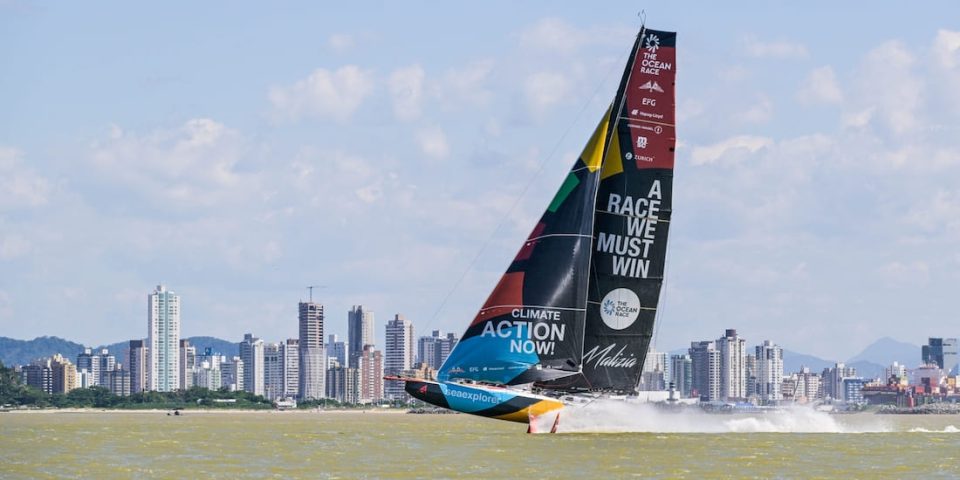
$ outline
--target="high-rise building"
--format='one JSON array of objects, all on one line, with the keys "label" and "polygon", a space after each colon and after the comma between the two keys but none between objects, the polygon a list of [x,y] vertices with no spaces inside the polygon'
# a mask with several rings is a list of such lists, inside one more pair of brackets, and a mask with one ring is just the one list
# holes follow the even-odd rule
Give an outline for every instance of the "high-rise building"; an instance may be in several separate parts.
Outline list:
[{"label": "high-rise building", "polygon": [[669,381],[669,377],[667,359],[667,354],[650,349],[646,354],[642,369],[638,390],[643,391],[661,391],[667,388]]},{"label": "high-rise building", "polygon": [[[401,375],[403,371],[413,368],[414,358],[414,329],[412,323],[402,315],[396,314],[394,318],[387,323],[386,328],[384,359],[384,375]],[[384,386],[386,397],[392,400],[407,400],[408,396],[405,391],[403,382],[395,381],[386,381]]]},{"label": "high-rise building", "polygon": [[34,360],[30,365],[24,366],[21,371],[22,378],[24,383],[29,386],[37,389],[49,394],[53,394],[53,371],[51,367],[51,362],[50,358]]},{"label": "high-rise building", "polygon": [[670,380],[680,397],[685,398],[690,398],[693,385],[693,364],[690,356],[681,354],[671,356]]},{"label": "high-rise building", "polygon": [[375,349],[373,345],[365,345],[357,359],[359,364],[360,378],[360,394],[359,403],[376,403],[381,401],[384,397],[384,371],[383,356],[381,352]]},{"label": "high-rise building", "polygon": [[758,396],[757,383],[757,377],[758,373],[757,368],[757,357],[752,353],[748,353],[744,358],[744,376],[746,384],[746,390],[745,392],[746,398],[754,399]]},{"label": "high-rise building", "polygon": [[328,341],[326,345],[326,352],[329,358],[335,358],[338,364],[342,366],[347,366],[348,355],[346,342],[340,341],[338,335],[334,334],[330,334],[328,337]]},{"label": "high-rise building", "polygon": [[76,388],[77,376],[75,365],[58,353],[50,358],[51,378],[51,389],[52,393],[67,393]]},{"label": "high-rise building", "polygon": [[701,341],[699,342],[692,342],[688,352],[691,358],[692,366],[692,389],[691,396],[697,396],[703,401],[718,401],[721,397],[721,364],[720,353],[717,349],[714,341]]},{"label": "high-rise building", "polygon": [[735,329],[727,329],[724,336],[716,340],[717,349],[720,353],[720,373],[721,377],[720,392],[720,397],[726,401],[746,399],[746,380],[745,369],[746,341],[738,336]]},{"label": "high-rise building", "polygon": [[438,330],[433,330],[431,336],[424,336],[420,337],[417,343],[417,351],[416,362],[425,364],[434,370],[438,370],[459,340],[456,334],[450,333],[444,335],[442,331]]},{"label": "high-rise building", "polygon": [[358,367],[356,358],[360,355],[365,345],[375,345],[375,335],[374,312],[365,310],[362,305],[355,305],[348,313],[348,342],[347,349],[350,359],[347,366]]},{"label": "high-rise building", "polygon": [[243,390],[256,395],[264,396],[264,343],[262,339],[255,337],[251,334],[247,333],[239,345],[240,357],[244,365],[244,369]]},{"label": "high-rise building", "polygon": [[300,375],[299,392],[299,398],[303,400],[313,400],[325,398],[326,355],[324,351],[324,312],[322,304],[311,302],[299,302],[299,371]]},{"label": "high-rise building", "polygon": [[246,367],[242,359],[237,355],[228,360],[224,358],[221,362],[219,367],[220,375],[220,388],[225,388],[231,391],[241,391],[245,390],[244,380]]},{"label": "high-rise building", "polygon": [[299,355],[299,339],[288,339],[281,345],[282,349],[284,382],[282,396],[285,398],[299,398],[299,387],[300,379],[299,368],[300,364]]},{"label": "high-rise building", "polygon": [[195,386],[212,390],[219,390],[223,385],[222,381],[223,377],[221,370],[224,360],[223,356],[215,353],[209,347],[205,349],[203,354],[196,357],[196,366],[194,370],[194,382]]},{"label": "high-rise building", "polygon": [[148,389],[147,376],[147,350],[144,340],[129,340],[129,347],[127,364],[130,372],[130,387],[131,393],[140,393]]},{"label": "high-rise building", "polygon": [[889,367],[885,368],[885,372],[883,380],[885,384],[892,385],[902,385],[906,386],[908,382],[906,366],[902,365],[895,361]]},{"label": "high-rise building", "polygon": [[104,387],[110,390],[114,395],[121,396],[129,396],[131,393],[131,378],[130,371],[123,369],[121,364],[115,364],[113,369],[101,371],[101,379]]},{"label": "high-rise building", "polygon": [[930,337],[927,345],[922,346],[921,357],[922,363],[936,364],[943,371],[944,375],[952,375],[957,373],[958,359],[958,338],[938,338]]},{"label": "high-rise building", "polygon": [[76,368],[78,372],[86,372],[86,376],[80,386],[83,388],[100,385],[100,375],[102,363],[99,352],[95,352],[90,348],[85,348],[84,351],[77,356]]},{"label": "high-rise building", "polygon": [[812,373],[808,367],[802,367],[797,374],[797,382],[796,391],[794,394],[794,401],[801,404],[811,402],[819,398],[823,398],[822,391],[822,380],[820,375],[816,373]]},{"label": "high-rise building", "polygon": [[342,403],[355,404],[359,403],[361,378],[359,370],[355,368],[344,366],[338,364],[328,370],[326,380],[327,397]]},{"label": "high-rise building", "polygon": [[829,367],[824,369],[822,375],[822,391],[821,398],[840,400],[845,398],[843,379],[848,378],[856,377],[856,370],[852,367],[846,367],[844,363],[836,363],[834,367]]},{"label": "high-rise building", "polygon": [[783,357],[782,348],[766,339],[762,344],[755,347],[756,369],[756,396],[764,403],[777,403],[783,399],[781,389],[783,381]]},{"label": "high-rise building", "polygon": [[268,400],[275,401],[284,397],[284,361],[282,344],[278,343],[265,343],[263,346],[263,373],[264,395]]},{"label": "high-rise building", "polygon": [[115,356],[109,353],[108,349],[101,349],[99,356],[100,362],[100,366],[99,370],[101,373],[101,377],[99,380],[99,385],[109,389],[107,382],[102,377],[103,372],[109,372],[115,370],[116,364],[116,360]]},{"label": "high-rise building", "polygon": [[196,347],[191,345],[187,339],[180,339],[180,356],[179,360],[180,380],[180,390],[186,390],[194,386],[194,382],[193,373],[196,366]]},{"label": "high-rise building", "polygon": [[180,296],[169,290],[163,285],[158,285],[154,292],[148,295],[148,349],[147,354],[149,367],[148,372],[148,390],[166,392],[177,390],[180,386],[179,371],[179,345],[181,326]]}]

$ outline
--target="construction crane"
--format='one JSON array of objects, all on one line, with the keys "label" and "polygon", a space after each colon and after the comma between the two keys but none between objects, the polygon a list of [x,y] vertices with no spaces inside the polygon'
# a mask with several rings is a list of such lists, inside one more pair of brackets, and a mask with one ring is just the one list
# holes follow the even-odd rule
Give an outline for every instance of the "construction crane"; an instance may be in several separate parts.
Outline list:
[{"label": "construction crane", "polygon": [[312,304],[312,297],[313,289],[315,288],[319,289],[326,288],[326,285],[310,285],[308,286],[304,287],[308,289],[309,293],[309,300]]}]

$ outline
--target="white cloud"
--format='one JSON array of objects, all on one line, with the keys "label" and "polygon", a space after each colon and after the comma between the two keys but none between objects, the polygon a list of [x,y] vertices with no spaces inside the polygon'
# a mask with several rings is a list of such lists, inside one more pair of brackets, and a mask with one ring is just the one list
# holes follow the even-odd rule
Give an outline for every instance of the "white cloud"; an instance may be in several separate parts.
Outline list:
[{"label": "white cloud", "polygon": [[744,48],[748,55],[759,58],[777,58],[781,59],[800,58],[804,58],[808,56],[808,52],[805,46],[799,43],[784,41],[775,41],[765,42],[753,37],[747,37],[744,41]]},{"label": "white cloud", "polygon": [[525,81],[523,90],[528,108],[536,115],[542,114],[550,108],[562,102],[567,99],[572,87],[566,76],[555,72],[538,72],[528,76]]},{"label": "white cloud", "polygon": [[426,155],[435,159],[442,159],[448,157],[450,150],[444,131],[439,127],[433,127],[425,128],[420,130],[417,135],[417,140],[421,150]]},{"label": "white cloud", "polygon": [[843,94],[837,82],[835,74],[831,66],[823,66],[814,69],[810,72],[804,81],[796,97],[803,103],[824,103],[828,104],[841,103],[843,100]]},{"label": "white cloud", "polygon": [[425,72],[418,64],[393,71],[388,80],[388,88],[392,97],[394,114],[397,119],[404,120],[412,120],[418,118],[421,114]]},{"label": "white cloud", "polygon": [[493,98],[493,93],[487,84],[495,64],[493,60],[487,59],[472,62],[463,67],[452,68],[444,72],[440,80],[434,87],[434,94],[439,100],[442,107],[448,110],[455,110],[465,105],[473,109],[488,105]]},{"label": "white cloud", "polygon": [[773,143],[772,139],[765,137],[746,135],[739,135],[711,145],[694,147],[691,156],[693,165],[702,165],[714,163],[736,154],[748,153],[752,154],[764,148],[770,147]]},{"label": "white cloud", "polygon": [[575,51],[590,41],[590,37],[583,31],[558,18],[544,18],[520,33],[519,40],[521,46],[535,50],[557,51],[568,53]]},{"label": "white cloud", "polygon": [[950,69],[960,67],[960,31],[939,30],[934,41],[933,52],[939,66],[946,69]]},{"label": "white cloud", "polygon": [[134,194],[155,202],[171,202],[171,206],[211,206],[229,199],[235,199],[253,193],[255,180],[251,176],[238,173],[235,167],[247,150],[246,144],[237,132],[211,119],[200,118],[189,120],[177,129],[161,129],[142,135],[119,133],[119,128],[115,128],[107,140],[93,143],[91,161],[101,178]]},{"label": "white cloud", "polygon": [[741,121],[749,123],[764,123],[770,120],[773,115],[773,104],[766,95],[760,95],[755,103],[745,110],[738,113],[737,118]]},{"label": "white cloud", "polygon": [[338,52],[343,52],[355,46],[355,41],[354,37],[348,34],[340,33],[336,33],[329,36],[327,43],[332,50]]},{"label": "white cloud", "polygon": [[0,210],[27,207],[36,207],[46,204],[53,190],[53,186],[50,181],[23,164],[21,152],[13,148],[0,146]]},{"label": "white cloud", "polygon": [[919,117],[922,98],[923,84],[915,69],[915,58],[900,41],[891,41],[883,44],[869,52],[858,69],[854,103],[857,110],[874,107],[877,116],[893,133],[902,134],[913,130],[920,126],[921,121]]},{"label": "white cloud", "polygon": [[876,270],[890,286],[925,284],[929,280],[930,274],[930,266],[926,263],[922,261],[915,261],[907,262],[896,261],[885,264]]},{"label": "white cloud", "polygon": [[850,112],[843,115],[842,120],[842,124],[846,127],[861,128],[867,126],[870,122],[874,113],[875,108],[867,108],[856,112]]},{"label": "white cloud", "polygon": [[282,118],[298,119],[304,117],[330,118],[344,123],[360,106],[372,92],[375,84],[372,73],[353,65],[346,65],[332,72],[323,68],[315,70],[306,78],[285,87],[273,87],[269,90],[268,98],[276,113]]},{"label": "white cloud", "polygon": [[27,239],[20,235],[16,234],[12,234],[4,236],[0,236],[0,260],[9,260],[24,256],[31,251],[31,244]]}]

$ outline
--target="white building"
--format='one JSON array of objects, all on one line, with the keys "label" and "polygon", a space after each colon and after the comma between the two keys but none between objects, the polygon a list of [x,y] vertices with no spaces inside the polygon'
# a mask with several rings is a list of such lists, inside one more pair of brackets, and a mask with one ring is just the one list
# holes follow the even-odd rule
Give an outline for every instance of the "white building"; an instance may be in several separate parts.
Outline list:
[{"label": "white building", "polygon": [[245,367],[244,363],[240,357],[235,356],[228,360],[224,359],[220,364],[220,374],[221,388],[225,388],[231,391],[240,391],[244,390],[244,383]]},{"label": "white building", "polygon": [[357,359],[360,355],[365,345],[375,345],[375,334],[374,313],[364,309],[363,305],[355,305],[348,313],[348,330],[347,349],[349,357],[348,366],[353,367],[358,367]]},{"label": "white building", "polygon": [[[384,356],[384,375],[400,375],[404,371],[412,368],[414,363],[414,329],[412,323],[399,313],[386,324],[386,342]],[[395,381],[386,381],[384,386],[387,399],[406,400],[408,396],[405,392],[403,382]]]},{"label": "white building", "polygon": [[746,347],[746,341],[738,336],[735,329],[727,329],[724,336],[716,340],[716,348],[720,353],[720,397],[726,401],[745,399],[747,398],[745,367]]},{"label": "white building", "polygon": [[780,402],[783,398],[781,390],[783,379],[783,357],[782,348],[777,345],[773,344],[767,339],[762,344],[755,347],[756,361],[756,393],[758,398],[764,403],[775,403]]},{"label": "white building", "polygon": [[325,379],[327,362],[324,350],[324,312],[322,304],[311,302],[299,302],[299,368],[300,380],[298,393],[301,400],[315,400],[325,398]]},{"label": "white building", "polygon": [[251,334],[247,333],[239,345],[240,357],[244,364],[243,390],[256,395],[264,396],[264,343],[262,339],[255,337]]},{"label": "white building", "polygon": [[300,364],[299,355],[299,339],[287,339],[281,346],[281,352],[283,359],[283,374],[284,380],[282,396],[285,398],[290,398],[294,399],[299,397],[299,384],[300,380],[299,369]]},{"label": "white building", "polygon": [[148,343],[147,349],[148,363],[148,390],[166,392],[173,391],[179,388],[180,384],[179,367],[179,345],[181,326],[180,296],[169,290],[163,285],[158,285],[154,292],[148,295]]},{"label": "white building", "polygon": [[269,400],[273,401],[284,398],[285,379],[284,374],[284,367],[283,348],[281,343],[265,343],[263,346],[263,379],[264,396]]}]

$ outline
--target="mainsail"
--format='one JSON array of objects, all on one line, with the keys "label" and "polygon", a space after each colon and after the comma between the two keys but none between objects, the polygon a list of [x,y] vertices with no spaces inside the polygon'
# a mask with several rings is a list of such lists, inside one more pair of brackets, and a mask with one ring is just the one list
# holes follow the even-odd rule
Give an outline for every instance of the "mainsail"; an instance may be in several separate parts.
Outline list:
[{"label": "mainsail", "polygon": [[633,47],[612,106],[605,115],[544,214],[437,375],[441,383],[457,379],[508,385],[531,383],[550,390],[635,391],[651,335],[663,277],[668,226],[670,221],[675,138],[674,121],[675,33],[642,29]]},{"label": "mainsail", "polygon": [[587,390],[631,393],[636,391],[644,360],[652,335],[664,274],[667,239],[672,209],[672,188],[675,142],[675,107],[676,33],[643,29],[639,35],[626,69],[614,105],[613,136],[605,152],[597,195],[582,368],[582,375],[541,385],[546,388],[562,390]]}]

